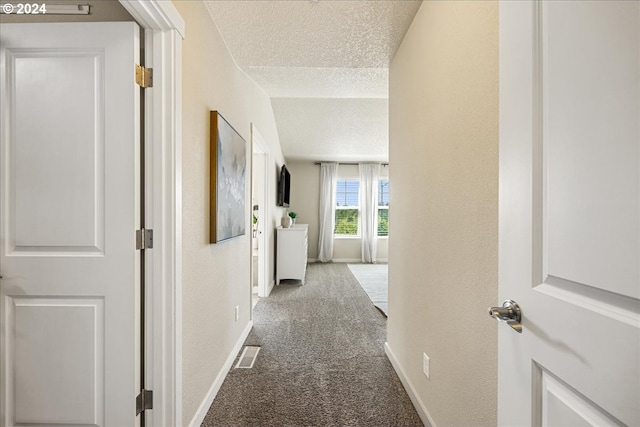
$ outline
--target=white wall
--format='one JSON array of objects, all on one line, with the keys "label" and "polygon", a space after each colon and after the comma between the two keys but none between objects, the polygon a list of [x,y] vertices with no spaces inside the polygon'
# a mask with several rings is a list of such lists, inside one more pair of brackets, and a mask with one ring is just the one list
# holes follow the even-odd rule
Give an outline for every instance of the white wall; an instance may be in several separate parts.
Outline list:
[{"label": "white wall", "polygon": [[[388,345],[422,405],[437,426],[496,426],[497,366],[497,325],[486,313],[487,307],[497,304],[498,145],[498,7],[495,1],[424,1],[390,67],[390,177],[393,220],[390,224]],[[422,373],[422,352],[430,356],[430,381]]]},{"label": "white wall", "polygon": [[[319,210],[320,167],[309,161],[293,161],[286,164],[291,174],[291,205],[288,211],[294,211],[298,214],[297,223],[309,224],[309,247],[308,258],[314,260],[318,257]],[[361,238],[339,238],[334,240],[334,260],[361,261]],[[359,171],[357,165],[339,165],[338,178],[347,179],[359,179]],[[378,244],[377,257],[378,261],[386,261],[388,257],[388,238],[378,238]],[[380,167],[380,177],[388,177],[388,167]],[[390,216],[393,216],[393,207],[390,207]]]},{"label": "white wall", "polygon": [[[185,21],[187,35],[183,44],[183,239],[183,424],[189,425],[250,319],[251,301],[250,276],[250,230],[251,206],[250,190],[251,150],[251,123],[255,123],[269,147],[271,163],[270,168],[274,178],[270,191],[276,195],[275,180],[279,165],[284,162],[269,98],[235,65],[203,2],[175,0],[174,4]],[[209,110],[218,110],[247,142],[247,178],[246,221],[248,233],[244,236],[217,244],[209,244]],[[271,222],[273,228],[282,211],[273,202]],[[233,308],[240,305],[240,320],[235,322]],[[269,247],[271,260],[275,259],[272,240]]]}]

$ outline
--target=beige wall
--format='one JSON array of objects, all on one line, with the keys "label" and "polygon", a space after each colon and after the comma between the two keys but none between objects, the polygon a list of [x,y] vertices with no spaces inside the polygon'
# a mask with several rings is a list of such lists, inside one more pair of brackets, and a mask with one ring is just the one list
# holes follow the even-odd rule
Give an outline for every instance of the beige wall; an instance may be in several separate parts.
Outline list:
[{"label": "beige wall", "polygon": [[[203,3],[194,1],[174,1],[175,6],[186,22],[186,35],[183,45],[183,246],[183,421],[185,426],[190,423],[227,358],[250,320],[250,191],[250,174],[247,172],[247,235],[215,245],[209,243],[209,110],[218,110],[246,141],[249,163],[251,158],[251,122],[255,123],[270,149],[271,167],[275,177],[277,166],[284,162],[269,98],[236,67]],[[272,206],[273,221],[281,216],[281,209]],[[234,308],[240,305],[240,321],[234,322]],[[269,191],[275,194],[275,183]]]},{"label": "beige wall", "polygon": [[[309,224],[309,241],[308,258],[315,261],[318,256],[319,208],[320,167],[309,161],[294,161],[286,163],[291,175],[291,205],[288,211],[295,211],[298,215],[296,223]],[[341,239],[334,239],[334,259],[352,261],[361,259],[361,239],[357,238]],[[359,179],[359,168],[354,165],[340,165],[338,174],[339,178],[347,179],[352,178]],[[382,237],[378,242],[377,256],[379,261],[386,261],[388,257],[388,239]],[[380,177],[388,176],[389,167],[380,167]]]},{"label": "beige wall", "polygon": [[[388,345],[437,426],[496,425],[497,387],[497,325],[486,315],[486,308],[497,302],[498,145],[498,5],[492,1],[429,1],[423,3],[391,65],[390,74],[390,151],[393,215],[390,232]],[[422,352],[430,356],[430,381],[422,373]]]}]

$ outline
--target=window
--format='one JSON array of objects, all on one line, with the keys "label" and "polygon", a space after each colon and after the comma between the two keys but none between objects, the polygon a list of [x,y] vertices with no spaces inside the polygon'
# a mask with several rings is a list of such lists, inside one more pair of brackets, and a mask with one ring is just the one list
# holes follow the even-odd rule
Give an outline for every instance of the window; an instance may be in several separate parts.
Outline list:
[{"label": "window", "polygon": [[[360,211],[359,202],[359,180],[338,180],[336,194],[335,226],[334,235],[359,237],[359,215]],[[377,236],[382,237],[387,237],[389,233],[389,180],[384,180],[380,179],[378,183],[378,207],[377,211],[378,219],[378,227]]]},{"label": "window", "polygon": [[359,221],[359,180],[337,180],[335,220],[335,225],[334,234],[344,236],[359,236],[359,231],[358,227]]},{"label": "window", "polygon": [[378,187],[378,231],[377,235],[380,237],[388,236],[389,232],[389,180],[380,180]]}]

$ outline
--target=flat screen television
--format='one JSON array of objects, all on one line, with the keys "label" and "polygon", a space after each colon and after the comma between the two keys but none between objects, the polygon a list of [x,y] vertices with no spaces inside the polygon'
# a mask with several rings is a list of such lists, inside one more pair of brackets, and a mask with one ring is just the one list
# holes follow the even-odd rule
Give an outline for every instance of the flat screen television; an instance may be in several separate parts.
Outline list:
[{"label": "flat screen television", "polygon": [[290,174],[288,170],[284,164],[281,169],[279,181],[278,186],[278,195],[277,199],[278,201],[278,206],[289,207],[290,203],[290,187],[291,179]]}]

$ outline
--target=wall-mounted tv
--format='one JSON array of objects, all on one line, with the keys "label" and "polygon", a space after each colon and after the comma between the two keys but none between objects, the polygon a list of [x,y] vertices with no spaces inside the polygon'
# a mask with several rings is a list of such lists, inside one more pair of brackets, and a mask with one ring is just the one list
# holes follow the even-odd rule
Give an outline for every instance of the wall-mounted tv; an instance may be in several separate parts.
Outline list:
[{"label": "wall-mounted tv", "polygon": [[278,198],[277,196],[278,206],[289,207],[290,203],[290,185],[291,179],[290,174],[288,170],[284,164],[281,169],[280,176],[278,184]]}]

